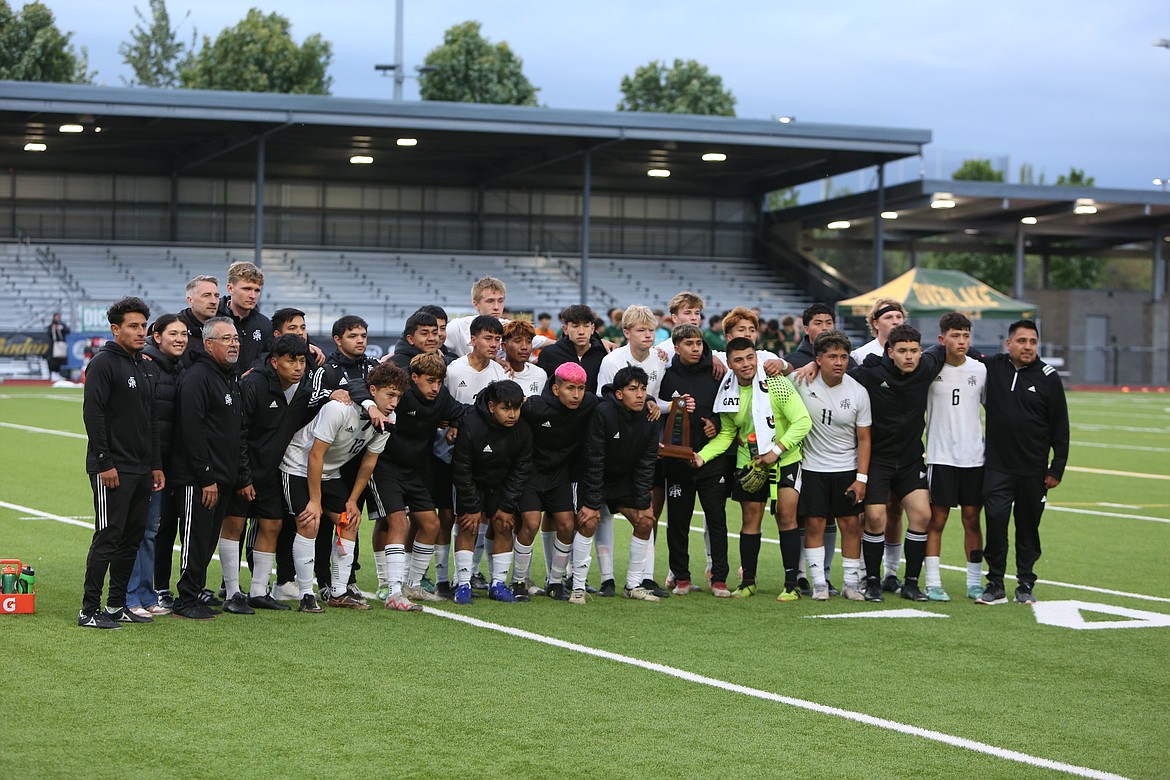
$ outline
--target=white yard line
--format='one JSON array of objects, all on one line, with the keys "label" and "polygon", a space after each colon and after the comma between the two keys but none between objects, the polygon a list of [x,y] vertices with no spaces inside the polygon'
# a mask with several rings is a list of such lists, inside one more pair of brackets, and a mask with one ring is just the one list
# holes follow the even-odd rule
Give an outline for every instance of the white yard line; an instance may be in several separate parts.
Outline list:
[{"label": "white yard line", "polygon": [[84,398],[80,395],[72,396],[38,393],[31,393],[27,394],[0,394],[0,400],[41,399],[47,400],[64,401],[74,403],[82,403]]},{"label": "white yard line", "polygon": [[1124,450],[1145,452],[1166,453],[1170,453],[1170,448],[1123,444],[1110,444],[1094,442],[1087,442],[1078,440],[1071,445],[1075,448],[1085,447]]},{"label": "white yard line", "polygon": [[1050,511],[1064,512],[1114,518],[1133,519],[1161,523],[1170,523],[1170,519],[1149,516],[1120,513],[1104,512],[1097,510],[1082,509],[1069,507],[1058,506],[1049,504],[1047,508]]},{"label": "white yard line", "polygon": [[88,436],[84,434],[52,429],[48,429],[5,422],[0,422],[0,427],[8,428],[30,432],[84,440],[88,440]]},{"label": "white yard line", "polygon": [[1161,480],[1170,480],[1170,475],[1144,473],[1104,469],[1097,469],[1093,468],[1068,466],[1065,471],[1102,475]]}]

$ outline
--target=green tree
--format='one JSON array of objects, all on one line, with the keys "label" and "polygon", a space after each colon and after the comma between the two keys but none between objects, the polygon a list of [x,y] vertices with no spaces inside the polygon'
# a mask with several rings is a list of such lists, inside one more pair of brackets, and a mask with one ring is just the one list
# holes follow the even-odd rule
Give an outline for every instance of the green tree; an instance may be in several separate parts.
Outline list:
[{"label": "green tree", "polygon": [[419,77],[420,96],[422,100],[536,106],[537,90],[522,72],[522,59],[513,52],[506,42],[492,43],[481,35],[481,22],[467,21],[451,27],[444,34],[443,43],[430,51],[424,61],[427,69]]},{"label": "green tree", "polygon": [[[132,68],[135,78],[122,80],[130,86],[139,86],[173,88],[180,84],[180,71],[191,64],[197,35],[193,30],[190,48],[177,39],[177,29],[172,29],[165,0],[149,0],[151,14],[149,21],[138,8],[133,8],[139,22],[130,33],[130,40],[120,44],[118,50],[126,64]],[[184,19],[190,16],[189,10]]]},{"label": "green tree", "polygon": [[793,207],[798,205],[800,192],[796,189],[792,187],[768,192],[766,198],[766,210],[771,211],[775,211]]},{"label": "green tree", "polygon": [[1073,166],[1067,176],[1063,174],[1057,177],[1056,186],[1080,186],[1091,187],[1095,186],[1095,177],[1087,177],[1083,169],[1077,169]]},{"label": "green tree", "polygon": [[617,110],[727,116],[735,116],[736,99],[730,91],[724,89],[721,77],[710,73],[707,67],[693,60],[675,59],[671,67],[657,60],[637,68],[632,76],[623,76],[620,87],[623,96]]},{"label": "green tree", "polygon": [[77,52],[70,43],[72,33],[63,33],[57,28],[52,11],[41,2],[32,2],[23,6],[16,14],[5,0],[0,0],[0,79],[8,80],[68,83],[90,83],[96,74],[88,71],[88,51],[83,47]]},{"label": "green tree", "polygon": [[[1014,255],[1009,253],[963,252],[935,252],[924,257],[924,265],[935,268],[960,270],[999,290],[1011,291],[1014,284]],[[952,179],[957,180],[1002,182],[1004,178],[1003,171],[996,169],[988,159],[967,159],[952,174]]]},{"label": "green tree", "polygon": [[[1083,256],[1053,256],[1049,263],[1049,287],[1061,289],[1092,289],[1101,279],[1106,262],[1103,258]],[[1085,187],[1095,187],[1095,178],[1086,175],[1084,170],[1072,167],[1067,175],[1063,174],[1057,177],[1056,186]]]},{"label": "green tree", "polygon": [[987,181],[1000,182],[1004,181],[1003,171],[994,168],[990,160],[984,159],[967,159],[962,164],[952,175],[953,180]]},{"label": "green tree", "polygon": [[274,12],[266,16],[258,9],[252,8],[235,27],[225,28],[213,42],[205,35],[200,50],[180,72],[181,85],[186,88],[257,92],[328,95],[332,80],[327,71],[332,59],[332,46],[318,34],[311,35],[299,46],[292,40],[290,20]]}]

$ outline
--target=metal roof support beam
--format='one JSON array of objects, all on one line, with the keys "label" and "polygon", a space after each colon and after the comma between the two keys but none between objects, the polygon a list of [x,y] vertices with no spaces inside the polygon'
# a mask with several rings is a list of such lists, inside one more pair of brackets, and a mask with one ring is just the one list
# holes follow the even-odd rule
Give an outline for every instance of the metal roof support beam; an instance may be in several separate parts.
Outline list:
[{"label": "metal roof support beam", "polygon": [[254,263],[258,268],[262,267],[262,253],[264,242],[264,208],[266,143],[267,133],[259,135],[257,142],[256,192],[255,213],[255,232]]},{"label": "metal roof support beam", "polygon": [[1167,227],[1161,227],[1155,230],[1153,241],[1153,302],[1160,303],[1163,299],[1166,288],[1166,261],[1164,255],[1165,238],[1168,232]]},{"label": "metal roof support beam", "polygon": [[589,291],[590,218],[590,206],[592,163],[592,148],[588,148],[584,151],[583,164],[582,205],[582,227],[580,277],[580,298],[582,304],[588,305]]},{"label": "metal roof support beam", "polygon": [[882,286],[884,282],[884,221],[881,215],[885,208],[884,162],[877,165],[877,187],[874,216],[874,234],[873,241],[874,263],[874,283],[875,289]]},{"label": "metal roof support beam", "polygon": [[1024,270],[1025,248],[1025,237],[1023,225],[1019,224],[1016,229],[1015,244],[1015,272],[1014,297],[1021,300],[1024,298],[1025,275]]}]

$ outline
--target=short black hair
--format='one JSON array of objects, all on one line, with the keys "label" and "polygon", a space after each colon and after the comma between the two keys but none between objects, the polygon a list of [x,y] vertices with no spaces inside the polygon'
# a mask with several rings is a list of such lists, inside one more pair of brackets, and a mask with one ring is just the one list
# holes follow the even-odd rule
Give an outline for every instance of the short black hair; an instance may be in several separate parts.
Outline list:
[{"label": "short black hair", "polygon": [[808,326],[814,317],[819,315],[826,314],[835,319],[834,311],[827,305],[821,302],[817,302],[808,306],[802,313],[801,317],[804,325]]},{"label": "short black hair", "polygon": [[420,309],[408,317],[405,323],[403,333],[404,338],[413,336],[419,327],[437,327],[438,323],[437,318],[431,313],[425,312]]},{"label": "short black hair", "polygon": [[432,315],[438,320],[442,320],[447,323],[450,320],[444,308],[438,305],[431,304],[420,306],[415,313],[426,313]]},{"label": "short black hair", "polygon": [[126,313],[141,313],[149,322],[150,312],[149,306],[141,299],[137,297],[129,296],[121,299],[109,307],[107,311],[107,317],[109,324],[122,326]]},{"label": "short black hair", "polygon": [[912,325],[904,323],[893,328],[888,335],[886,346],[887,350],[891,349],[896,343],[907,342],[921,343],[922,338],[919,330]]},{"label": "short black hair", "polygon": [[594,324],[597,318],[593,310],[588,306],[584,304],[573,304],[562,310],[560,314],[560,318],[563,324]]},{"label": "short black hair", "polygon": [[269,353],[270,357],[275,358],[281,356],[303,356],[307,358],[309,354],[308,346],[304,339],[297,335],[293,334],[284,334],[274,339]]},{"label": "short black hair", "polygon": [[156,335],[161,335],[169,325],[175,322],[179,322],[183,324],[177,315],[172,313],[167,313],[159,316],[149,327],[149,333]]},{"label": "short black hair", "polygon": [[501,405],[507,408],[517,408],[522,406],[525,397],[522,388],[514,380],[498,380],[489,383],[483,391],[488,402],[497,405]]},{"label": "short black hair", "polygon": [[612,382],[612,387],[616,390],[628,387],[631,383],[636,383],[647,387],[649,379],[646,371],[639,366],[627,365],[617,371]]},{"label": "short black hair", "polygon": [[722,315],[716,314],[712,314],[708,320],[709,326],[713,328],[717,324],[722,323]]},{"label": "short black hair", "polygon": [[1039,333],[1038,327],[1035,321],[1031,319],[1022,319],[1011,323],[1008,332],[1009,338],[1013,335],[1015,331],[1021,328],[1029,329],[1035,332],[1038,337]]},{"label": "short black hair", "polygon": [[961,313],[957,312],[948,312],[940,317],[939,324],[940,330],[940,334],[944,335],[951,330],[965,330],[970,331],[972,327],[970,319]]},{"label": "short black hair", "polygon": [[336,338],[341,337],[348,331],[359,327],[368,330],[368,325],[366,321],[357,315],[346,315],[336,320],[332,327],[332,336]]},{"label": "short black hair", "polygon": [[498,318],[490,315],[478,315],[471,321],[469,329],[471,336],[475,336],[485,331],[491,333],[503,336],[503,327]]},{"label": "short black hair", "polygon": [[744,337],[736,337],[727,343],[725,350],[725,354],[730,355],[730,352],[748,350],[754,352],[756,351],[756,346],[751,340]]},{"label": "short black hair", "polygon": [[819,356],[830,349],[835,348],[841,348],[848,354],[851,350],[851,343],[848,337],[843,333],[839,331],[827,330],[818,335],[814,343],[814,349],[815,355]]},{"label": "short black hair", "polygon": [[552,316],[549,312],[542,312],[537,315],[537,321],[547,319],[551,320]]},{"label": "short black hair", "polygon": [[272,315],[271,320],[274,331],[282,330],[286,324],[297,317],[305,317],[305,312],[293,307],[287,307],[276,310]]}]

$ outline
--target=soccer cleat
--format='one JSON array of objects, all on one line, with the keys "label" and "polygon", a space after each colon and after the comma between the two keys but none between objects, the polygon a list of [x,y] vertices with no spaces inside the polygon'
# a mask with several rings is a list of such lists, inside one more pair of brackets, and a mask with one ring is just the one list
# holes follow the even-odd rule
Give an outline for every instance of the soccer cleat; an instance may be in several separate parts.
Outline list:
[{"label": "soccer cleat", "polygon": [[390,586],[387,582],[386,584],[380,584],[376,590],[375,597],[378,601],[384,602],[390,597]]},{"label": "soccer cleat", "polygon": [[106,614],[109,619],[119,623],[134,623],[141,624],[154,622],[153,618],[148,615],[142,616],[125,607],[120,607],[113,611],[106,610]]},{"label": "soccer cleat", "polygon": [[198,598],[200,603],[213,608],[222,606],[223,602],[209,589],[205,588],[200,591]]},{"label": "soccer cleat", "polygon": [[842,590],[841,594],[845,599],[853,601],[865,601],[865,596],[863,590],[856,589],[848,584],[844,584]]},{"label": "soccer cleat", "polygon": [[529,596],[538,596],[545,595],[545,589],[535,584],[531,578],[528,578],[525,582]]},{"label": "soccer cleat", "polygon": [[902,589],[902,585],[899,581],[896,575],[889,575],[884,578],[881,584],[882,591],[894,594],[899,594]]},{"label": "soccer cleat", "polygon": [[668,598],[671,595],[669,591],[663,588],[652,579],[646,578],[641,583],[641,587],[645,589],[660,599]]},{"label": "soccer cleat", "polygon": [[737,598],[741,599],[748,598],[755,596],[757,591],[757,587],[755,583],[746,584],[742,584],[734,591],[730,594],[732,598]]},{"label": "soccer cleat", "polygon": [[918,602],[924,602],[929,601],[929,597],[920,590],[917,579],[907,577],[902,586],[900,593],[901,597],[907,600]]},{"label": "soccer cleat", "polygon": [[586,604],[586,591],[583,589],[574,589],[571,594],[567,599],[568,603],[575,605],[582,605]]},{"label": "soccer cleat", "polygon": [[799,577],[797,580],[797,589],[800,596],[813,596],[813,589],[809,580],[804,577]]},{"label": "soccer cleat", "polygon": [[864,600],[868,602],[884,602],[882,582],[875,576],[870,576],[865,579]]},{"label": "soccer cleat", "polygon": [[967,588],[967,598],[975,600],[981,597],[984,592],[984,587],[981,585],[972,585]]},{"label": "soccer cleat", "polygon": [[614,597],[616,594],[616,582],[612,579],[608,579],[601,583],[600,587],[597,592],[598,597]]},{"label": "soccer cleat", "polygon": [[295,582],[279,583],[272,590],[271,597],[279,601],[298,601],[300,597],[299,590]]},{"label": "soccer cleat", "polygon": [[446,599],[436,593],[428,592],[419,585],[408,585],[403,588],[403,593],[410,599],[414,601],[437,602],[441,602]]},{"label": "soccer cleat", "polygon": [[568,590],[562,582],[550,582],[545,589],[545,594],[554,600],[563,601],[569,599]]},{"label": "soccer cleat", "polygon": [[436,592],[436,584],[428,577],[424,575],[420,582],[420,585],[423,590],[433,594]]},{"label": "soccer cleat", "polygon": [[840,596],[841,592],[835,587],[831,581],[827,581],[827,585],[830,596]]},{"label": "soccer cleat", "polygon": [[248,605],[254,609],[260,609],[278,611],[287,611],[291,609],[288,605],[276,600],[271,594],[265,594],[260,596],[248,598]]},{"label": "soccer cleat", "polygon": [[240,615],[250,615],[255,614],[255,611],[248,603],[247,597],[242,592],[238,592],[224,603],[224,611],[230,613]]},{"label": "soccer cleat", "polygon": [[950,597],[941,586],[929,586],[926,591],[926,594],[929,601],[946,602],[950,602]]},{"label": "soccer cleat", "polygon": [[642,586],[637,586],[633,588],[625,587],[623,590],[624,597],[628,599],[639,600],[650,602],[657,602],[661,599]]},{"label": "soccer cleat", "polygon": [[358,599],[365,601],[365,596],[358,585],[351,581],[346,588],[345,593]]},{"label": "soccer cleat", "polygon": [[385,601],[385,608],[389,610],[402,611],[422,611],[423,607],[413,602],[404,594],[400,592],[392,595]]},{"label": "soccer cleat", "polygon": [[491,584],[488,595],[489,599],[506,603],[516,603],[518,599],[507,584],[502,582],[496,582]]},{"label": "soccer cleat", "polygon": [[323,586],[319,588],[318,597],[320,601],[327,602],[332,596],[331,586]]},{"label": "soccer cleat", "polygon": [[1019,585],[1015,590],[1015,600],[1017,603],[1028,604],[1035,604],[1037,601],[1032,591],[1032,587],[1028,585]]},{"label": "soccer cleat", "polygon": [[327,602],[328,606],[336,608],[342,608],[360,610],[369,610],[370,606],[363,597],[356,596],[348,591],[345,591],[339,596],[329,598]]},{"label": "soccer cleat", "polygon": [[528,592],[528,587],[526,583],[522,581],[517,581],[512,584],[511,589],[513,593],[514,597],[517,602],[529,602],[532,601]]},{"label": "soccer cleat", "polygon": [[454,603],[460,605],[470,605],[472,602],[472,589],[470,584],[462,584],[455,587],[453,598]]},{"label": "soccer cleat", "polygon": [[79,611],[77,625],[80,627],[85,627],[103,629],[120,629],[121,627],[118,623],[109,618],[103,610],[100,609],[92,612]]},{"label": "soccer cleat", "polygon": [[168,590],[159,590],[161,591],[156,591],[157,601],[159,605],[173,611],[175,600],[174,594]]},{"label": "soccer cleat", "polygon": [[677,580],[673,583],[673,587],[671,593],[675,595],[688,595],[691,591],[691,586],[692,584],[690,580]]},{"label": "soccer cleat", "polygon": [[489,583],[481,572],[476,572],[472,574],[470,581],[470,585],[473,590],[478,590],[480,591],[489,590]]},{"label": "soccer cleat", "polygon": [[979,597],[975,600],[975,604],[982,605],[992,605],[1007,604],[1007,599],[1003,584],[989,581],[987,586]]},{"label": "soccer cleat", "polygon": [[213,620],[216,616],[217,612],[200,603],[187,605],[177,602],[172,614],[178,617],[193,620]]},{"label": "soccer cleat", "polygon": [[730,598],[732,595],[731,591],[727,588],[725,582],[711,581],[710,586],[712,596],[719,598]]},{"label": "soccer cleat", "polygon": [[673,573],[674,572],[669,572],[664,583],[665,588],[672,590],[675,588],[677,581]]},{"label": "soccer cleat", "polygon": [[830,590],[827,582],[814,585],[811,598],[815,601],[828,601],[830,597]]},{"label": "soccer cleat", "polygon": [[301,597],[298,609],[299,612],[314,613],[320,613],[324,612],[317,599],[313,594],[309,593]]},{"label": "soccer cleat", "polygon": [[778,596],[776,601],[786,603],[798,601],[801,597],[801,591],[798,586],[796,587],[786,587]]},{"label": "soccer cleat", "polygon": [[439,582],[436,586],[436,594],[445,599],[453,599],[455,596],[455,590],[450,582]]}]

